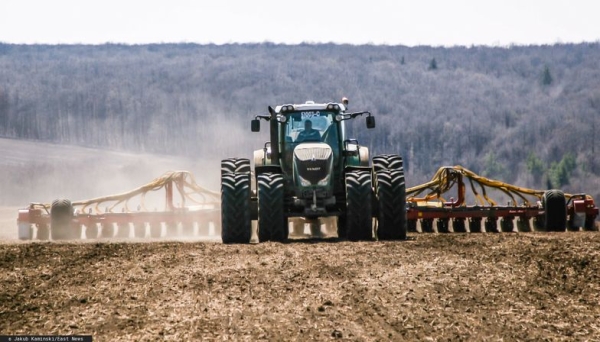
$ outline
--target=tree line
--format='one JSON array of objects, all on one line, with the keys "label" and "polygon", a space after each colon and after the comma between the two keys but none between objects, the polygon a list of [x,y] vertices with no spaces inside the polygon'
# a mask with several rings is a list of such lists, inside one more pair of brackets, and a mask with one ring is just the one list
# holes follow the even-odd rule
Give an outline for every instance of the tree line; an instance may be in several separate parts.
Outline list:
[{"label": "tree line", "polygon": [[428,180],[439,166],[460,164],[480,174],[523,186],[537,188],[558,187],[571,192],[586,191],[600,199],[600,160],[597,156],[600,121],[600,43],[497,47],[450,47],[311,44],[287,45],[264,43],[256,44],[200,45],[195,44],[103,45],[26,45],[0,44],[0,136],[110,149],[183,155],[200,158],[248,156],[267,139],[266,134],[251,134],[248,123],[253,116],[266,113],[267,106],[288,103],[337,101],[347,96],[352,110],[369,110],[377,117],[377,129],[368,132],[362,122],[352,123],[350,130],[352,135],[371,148],[372,153],[398,153],[404,157],[409,187]]}]

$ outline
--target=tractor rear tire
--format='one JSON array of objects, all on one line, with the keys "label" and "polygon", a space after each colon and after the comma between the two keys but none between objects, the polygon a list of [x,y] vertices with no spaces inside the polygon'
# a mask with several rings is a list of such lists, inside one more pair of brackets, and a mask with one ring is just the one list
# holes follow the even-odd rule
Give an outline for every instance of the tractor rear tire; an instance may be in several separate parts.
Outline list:
[{"label": "tractor rear tire", "polygon": [[229,158],[221,161],[221,175],[229,173],[250,173],[251,171],[250,163],[249,159],[243,158]]},{"label": "tractor rear tire", "polygon": [[371,171],[354,170],[346,173],[345,179],[346,189],[346,224],[347,236],[350,241],[373,240],[372,217],[372,188]]},{"label": "tractor rear tire", "polygon": [[543,200],[544,207],[545,227],[546,231],[551,231],[560,232],[565,231],[567,223],[566,200],[564,193],[560,190],[549,190],[544,193]]},{"label": "tractor rear tire", "polygon": [[284,215],[284,208],[283,204],[284,192],[284,180],[281,174],[270,173],[258,174],[257,180],[258,206],[258,236],[259,242],[272,241],[283,242],[287,241],[289,233],[288,228],[287,221]]},{"label": "tractor rear tire", "polygon": [[[250,173],[247,172],[239,173],[224,172],[221,178],[221,204],[222,226],[221,235],[223,243],[229,244],[236,243],[249,243],[251,238],[250,195]],[[222,161],[222,172],[225,166],[229,166],[227,160]]]},{"label": "tractor rear tire", "polygon": [[72,221],[73,219],[73,207],[71,201],[66,199],[58,199],[53,201],[51,208],[51,231],[53,240],[63,240],[76,239],[82,237],[76,233],[81,231],[81,227],[75,227]]},{"label": "tractor rear tire", "polygon": [[374,172],[376,173],[383,170],[400,170],[404,171],[403,168],[403,160],[400,156],[393,154],[384,154],[373,157],[372,161],[373,167]]},{"label": "tractor rear tire", "polygon": [[406,191],[403,170],[381,170],[376,173],[376,193],[379,211],[378,213],[377,236],[379,240],[402,240],[406,239],[407,232],[406,221]]}]

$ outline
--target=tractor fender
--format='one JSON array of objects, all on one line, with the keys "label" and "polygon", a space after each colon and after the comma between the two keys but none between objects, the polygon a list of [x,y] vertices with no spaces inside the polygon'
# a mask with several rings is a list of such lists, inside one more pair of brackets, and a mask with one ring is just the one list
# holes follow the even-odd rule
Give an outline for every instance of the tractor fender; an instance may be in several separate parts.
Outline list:
[{"label": "tractor fender", "polygon": [[261,166],[270,165],[272,164],[269,151],[265,151],[265,149],[259,149],[254,151],[254,165],[257,166]]}]

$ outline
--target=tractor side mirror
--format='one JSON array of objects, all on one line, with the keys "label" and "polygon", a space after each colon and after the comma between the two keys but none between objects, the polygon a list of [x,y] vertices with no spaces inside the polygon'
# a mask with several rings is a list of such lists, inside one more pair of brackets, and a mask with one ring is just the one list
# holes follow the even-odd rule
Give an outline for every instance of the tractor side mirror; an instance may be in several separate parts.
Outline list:
[{"label": "tractor side mirror", "polygon": [[371,116],[367,116],[366,119],[366,125],[368,129],[371,129],[375,127],[375,117]]},{"label": "tractor side mirror", "polygon": [[258,119],[253,119],[251,122],[251,131],[254,132],[260,132],[260,120]]}]

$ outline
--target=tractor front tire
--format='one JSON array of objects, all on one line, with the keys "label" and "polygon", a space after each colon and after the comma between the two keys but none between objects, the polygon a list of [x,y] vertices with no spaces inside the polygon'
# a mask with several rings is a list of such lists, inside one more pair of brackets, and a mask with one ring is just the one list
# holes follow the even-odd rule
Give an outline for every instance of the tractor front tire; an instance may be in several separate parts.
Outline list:
[{"label": "tractor front tire", "polygon": [[371,204],[372,198],[372,188],[371,171],[354,170],[346,173],[345,179],[346,191],[346,231],[349,241],[373,240],[372,217],[372,208]]},{"label": "tractor front tire", "polygon": [[272,241],[283,242],[287,241],[289,232],[287,222],[284,215],[283,196],[284,198],[284,180],[281,174],[270,173],[258,174],[257,180],[258,200],[258,234],[259,242]]}]

